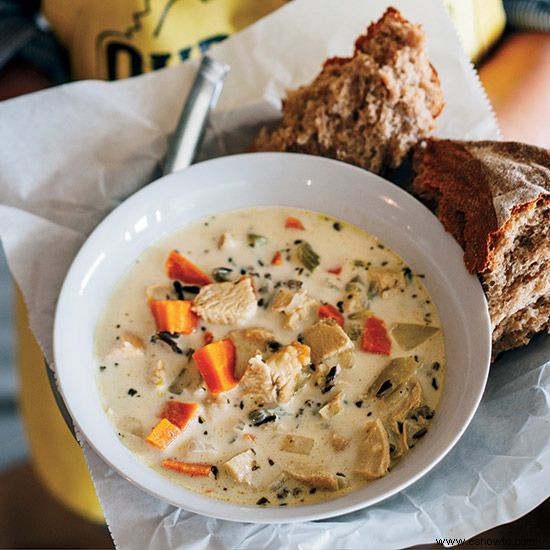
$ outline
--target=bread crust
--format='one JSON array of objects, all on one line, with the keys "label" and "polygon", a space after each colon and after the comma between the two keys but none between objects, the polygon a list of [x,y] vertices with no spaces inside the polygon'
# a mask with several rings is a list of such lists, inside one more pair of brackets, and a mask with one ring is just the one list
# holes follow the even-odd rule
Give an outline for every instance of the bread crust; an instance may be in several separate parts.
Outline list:
[{"label": "bread crust", "polygon": [[[464,249],[464,259],[467,269],[472,273],[481,273],[493,270],[495,253],[513,220],[531,208],[540,206],[550,198],[550,151],[541,148],[515,142],[496,142],[484,141],[476,142],[430,139],[414,149],[413,168],[415,175],[412,185],[412,191],[431,204],[447,231],[451,233]],[[485,151],[489,151],[500,158],[497,169],[484,161]],[[534,179],[536,183],[526,192],[526,183]]]},{"label": "bread crust", "polygon": [[511,142],[430,140],[414,152],[413,165],[416,175],[412,183],[412,190],[432,207],[445,227],[463,247],[465,264],[470,272],[477,273],[486,294],[491,321],[493,346],[492,355],[493,361],[500,352],[525,344],[538,332],[550,329],[550,152],[533,146]]},{"label": "bread crust", "polygon": [[481,272],[487,268],[490,252],[491,236],[499,230],[489,188],[483,178],[480,164],[459,142],[448,140],[428,140],[424,146],[416,149],[413,156],[413,169],[416,175],[412,185],[414,193],[430,203],[446,230],[452,234],[464,250],[464,259],[467,269],[471,272]]}]

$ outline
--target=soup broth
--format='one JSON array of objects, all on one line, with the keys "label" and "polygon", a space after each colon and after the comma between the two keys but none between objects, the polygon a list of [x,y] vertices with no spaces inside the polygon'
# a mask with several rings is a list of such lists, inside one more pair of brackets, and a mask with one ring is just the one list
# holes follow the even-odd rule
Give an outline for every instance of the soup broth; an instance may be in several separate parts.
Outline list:
[{"label": "soup broth", "polygon": [[239,504],[265,506],[294,505],[335,498],[386,475],[400,459],[414,460],[414,452],[405,456],[425,436],[437,409],[445,378],[444,342],[438,314],[422,281],[422,274],[414,273],[401,258],[374,237],[348,223],[316,212],[280,207],[267,207],[220,213],[192,223],[149,248],[123,277],[109,300],[96,332],[97,380],[104,407],[122,442],[161,475],[198,493]]}]

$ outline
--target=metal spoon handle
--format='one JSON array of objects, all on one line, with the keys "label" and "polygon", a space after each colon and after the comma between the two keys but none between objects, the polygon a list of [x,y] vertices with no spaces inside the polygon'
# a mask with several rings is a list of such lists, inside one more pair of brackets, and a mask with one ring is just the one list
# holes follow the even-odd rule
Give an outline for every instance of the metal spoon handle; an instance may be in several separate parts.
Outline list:
[{"label": "metal spoon handle", "polygon": [[221,63],[207,56],[203,56],[198,72],[182,111],[179,121],[172,139],[163,170],[164,175],[186,168],[191,164],[200,145],[204,132],[209,114],[216,104],[223,87],[225,77],[229,70],[229,66]]}]

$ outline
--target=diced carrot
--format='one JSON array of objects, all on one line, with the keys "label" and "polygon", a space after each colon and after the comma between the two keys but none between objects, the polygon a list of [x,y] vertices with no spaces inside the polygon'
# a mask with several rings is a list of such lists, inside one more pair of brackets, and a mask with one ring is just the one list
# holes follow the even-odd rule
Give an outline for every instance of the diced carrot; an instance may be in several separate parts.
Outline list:
[{"label": "diced carrot", "polygon": [[203,336],[204,344],[206,345],[212,343],[214,339],[214,336],[212,332],[210,331],[206,331]]},{"label": "diced carrot", "polygon": [[234,376],[234,372],[236,361],[236,353],[234,345],[230,339],[210,343],[194,352],[193,357],[202,376],[210,392],[215,395],[229,390],[239,383]]},{"label": "diced carrot", "polygon": [[198,318],[191,309],[192,302],[187,300],[150,300],[149,303],[150,308],[155,318],[156,326],[158,331],[164,331],[172,333],[176,333],[191,334],[195,330],[198,323]]},{"label": "diced carrot", "polygon": [[333,318],[342,328],[344,325],[344,316],[339,312],[337,308],[329,304],[324,304],[319,307],[318,314],[320,318]]},{"label": "diced carrot", "polygon": [[189,463],[180,461],[176,459],[165,459],[162,463],[163,467],[167,468],[192,477],[208,477],[212,472],[213,465],[203,463]]},{"label": "diced carrot", "polygon": [[148,443],[160,449],[164,449],[181,433],[180,429],[166,418],[162,418],[158,424],[153,429],[147,437],[145,438]]},{"label": "diced carrot", "polygon": [[194,416],[199,407],[198,403],[190,403],[170,400],[166,403],[164,408],[161,413],[161,418],[167,419],[181,430],[184,430],[188,423]]},{"label": "diced carrot", "polygon": [[273,257],[271,263],[272,265],[279,266],[283,264],[283,262],[282,253],[279,251],[277,251]]},{"label": "diced carrot", "polygon": [[390,355],[391,351],[391,342],[383,320],[373,316],[366,318],[361,341],[361,349],[368,352],[385,355]]},{"label": "diced carrot", "polygon": [[285,222],[285,228],[289,228],[301,230],[305,230],[305,228],[300,220],[296,218],[292,217],[287,217],[286,221]]},{"label": "diced carrot", "polygon": [[329,273],[337,275],[340,275],[342,271],[342,266],[337,266],[327,270],[328,272]]},{"label": "diced carrot", "polygon": [[193,263],[178,252],[174,250],[169,255],[165,265],[167,274],[170,278],[179,280],[185,283],[193,285],[202,286],[212,283],[212,279]]}]

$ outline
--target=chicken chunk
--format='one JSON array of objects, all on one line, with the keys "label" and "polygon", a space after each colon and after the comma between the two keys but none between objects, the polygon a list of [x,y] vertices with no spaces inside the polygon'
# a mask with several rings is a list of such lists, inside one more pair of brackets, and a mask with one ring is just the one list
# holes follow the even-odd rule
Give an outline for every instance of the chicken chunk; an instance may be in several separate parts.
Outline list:
[{"label": "chicken chunk", "polygon": [[304,333],[304,342],[311,348],[311,360],[315,365],[328,358],[346,351],[353,348],[353,343],[339,325],[333,319],[323,319],[307,329]]},{"label": "chicken chunk", "polygon": [[271,369],[263,360],[261,353],[250,359],[243,375],[240,381],[240,386],[244,394],[252,396],[258,401],[266,403],[277,403],[277,389],[271,376]]},{"label": "chicken chunk", "polygon": [[285,289],[280,289],[274,299],[271,307],[273,311],[283,313],[285,316],[284,327],[288,329],[296,329],[299,322],[308,318],[317,302],[309,297],[305,291],[300,289],[295,292]]},{"label": "chicken chunk", "polygon": [[390,453],[388,437],[387,433],[380,419],[368,422],[365,428],[365,437],[361,444],[359,460],[359,466],[356,471],[370,481],[383,476],[387,473],[390,463]]},{"label": "chicken chunk", "polygon": [[261,354],[251,358],[240,382],[244,394],[252,396],[258,401],[265,403],[287,403],[295,393],[297,382],[302,372],[302,368],[310,363],[310,354],[307,346],[295,342],[283,348],[264,361]]},{"label": "chicken chunk", "polygon": [[331,398],[324,406],[320,408],[318,412],[325,420],[329,420],[341,411],[343,407],[343,396],[342,392],[339,392]]},{"label": "chicken chunk", "polygon": [[275,336],[271,331],[258,327],[252,327],[250,328],[236,330],[229,332],[226,337],[232,340],[235,347],[236,353],[236,363],[235,374],[237,378],[241,377],[250,359],[258,354],[265,354],[268,342],[275,342]]},{"label": "chicken chunk", "polygon": [[305,455],[309,455],[314,445],[314,439],[310,437],[307,437],[294,434],[289,434],[284,437],[281,446],[281,450],[286,452],[300,454]]},{"label": "chicken chunk", "polygon": [[369,270],[370,281],[373,286],[381,297],[387,297],[393,293],[405,288],[406,284],[405,276],[403,270],[395,270],[371,267]]},{"label": "chicken chunk", "polygon": [[295,480],[300,482],[310,487],[334,491],[338,489],[338,482],[335,475],[332,475],[321,467],[307,464],[301,464],[293,469],[288,469],[284,471],[284,473]]},{"label": "chicken chunk", "polygon": [[140,357],[144,355],[145,346],[142,340],[137,336],[132,333],[124,331],[118,336],[117,344],[109,353],[105,359],[112,360]]},{"label": "chicken chunk", "polygon": [[236,455],[222,465],[224,469],[236,482],[248,485],[252,485],[252,476],[253,468],[255,465],[255,453],[250,449],[247,450]]},{"label": "chicken chunk", "polygon": [[330,436],[330,443],[334,450],[338,452],[342,451],[349,446],[351,440],[342,436],[336,432],[332,432]]},{"label": "chicken chunk", "polygon": [[192,308],[195,313],[204,320],[213,324],[236,325],[242,324],[254,316],[257,310],[257,302],[252,283],[250,278],[246,277],[237,282],[231,282],[215,283],[203,286],[193,302]]},{"label": "chicken chunk", "polygon": [[297,342],[293,342],[292,344],[283,348],[268,359],[267,362],[271,371],[271,377],[277,390],[278,402],[283,403],[287,402],[291,399],[295,392],[296,386],[304,367],[310,364],[310,348]]}]

